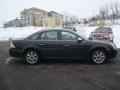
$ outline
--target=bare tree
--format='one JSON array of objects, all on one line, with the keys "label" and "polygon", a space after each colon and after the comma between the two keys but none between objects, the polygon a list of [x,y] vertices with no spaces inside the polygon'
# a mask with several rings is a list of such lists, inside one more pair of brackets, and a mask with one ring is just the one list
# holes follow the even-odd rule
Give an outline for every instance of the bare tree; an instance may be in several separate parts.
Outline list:
[{"label": "bare tree", "polygon": [[105,19],[110,19],[113,24],[117,18],[118,20],[120,17],[120,6],[119,2],[115,2],[117,3],[113,3],[106,5],[105,5],[102,7],[101,8],[99,12],[100,19],[107,20]]},{"label": "bare tree", "polygon": [[119,8],[120,4],[116,2],[115,5],[115,7],[116,19],[118,19],[120,15],[120,6]]},{"label": "bare tree", "polygon": [[102,7],[100,10],[99,14],[101,19],[105,20],[109,18],[109,10],[108,6],[104,6],[106,7]]},{"label": "bare tree", "polygon": [[70,22],[72,25],[79,22],[79,20],[77,16],[71,15],[70,18]]},{"label": "bare tree", "polygon": [[111,17],[111,22],[114,23],[115,19],[115,9],[113,4],[110,5],[111,12],[110,19]]},{"label": "bare tree", "polygon": [[70,14],[66,12],[63,13],[63,18],[64,26],[74,25],[74,24],[79,22],[79,20],[77,16]]},{"label": "bare tree", "polygon": [[66,12],[64,12],[63,15],[63,22],[64,24],[62,25],[67,26],[69,25],[69,14]]},{"label": "bare tree", "polygon": [[106,7],[104,7],[105,14],[105,18],[108,19],[109,19],[109,9],[107,5]]},{"label": "bare tree", "polygon": [[100,18],[105,20],[106,16],[105,18],[105,9],[103,8],[101,8],[99,14],[100,14]]}]

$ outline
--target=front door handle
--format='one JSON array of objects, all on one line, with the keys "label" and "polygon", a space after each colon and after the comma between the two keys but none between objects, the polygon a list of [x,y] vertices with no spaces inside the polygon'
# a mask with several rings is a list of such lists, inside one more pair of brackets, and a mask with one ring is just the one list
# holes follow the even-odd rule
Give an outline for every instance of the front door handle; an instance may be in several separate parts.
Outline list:
[{"label": "front door handle", "polygon": [[39,44],[40,46],[44,46],[46,44]]},{"label": "front door handle", "polygon": [[71,46],[69,45],[63,45],[66,47]]}]

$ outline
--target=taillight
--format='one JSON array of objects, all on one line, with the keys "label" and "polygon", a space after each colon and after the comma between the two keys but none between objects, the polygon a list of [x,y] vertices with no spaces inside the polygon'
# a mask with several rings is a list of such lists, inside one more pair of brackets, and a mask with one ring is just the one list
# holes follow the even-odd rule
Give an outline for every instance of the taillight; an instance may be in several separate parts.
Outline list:
[{"label": "taillight", "polygon": [[10,48],[15,48],[15,47],[11,39],[9,40],[10,42]]},{"label": "taillight", "polygon": [[11,40],[10,47],[11,48],[15,48],[15,47],[12,41]]}]

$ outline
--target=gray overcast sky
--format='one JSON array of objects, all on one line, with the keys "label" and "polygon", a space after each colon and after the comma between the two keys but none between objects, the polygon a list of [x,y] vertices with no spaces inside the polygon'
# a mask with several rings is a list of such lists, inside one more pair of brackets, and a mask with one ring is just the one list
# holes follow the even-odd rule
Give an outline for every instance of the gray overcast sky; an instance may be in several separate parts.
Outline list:
[{"label": "gray overcast sky", "polygon": [[71,14],[79,16],[79,18],[84,17],[88,17],[93,15],[93,10],[96,15],[97,9],[98,11],[100,6],[101,7],[103,5],[114,2],[118,2],[120,0],[0,0],[0,24],[3,24],[1,23],[6,22],[13,19],[17,17],[19,17],[19,13],[24,9],[26,8],[37,7],[41,9],[47,10],[48,11],[53,10],[60,13],[65,11],[71,13]]}]

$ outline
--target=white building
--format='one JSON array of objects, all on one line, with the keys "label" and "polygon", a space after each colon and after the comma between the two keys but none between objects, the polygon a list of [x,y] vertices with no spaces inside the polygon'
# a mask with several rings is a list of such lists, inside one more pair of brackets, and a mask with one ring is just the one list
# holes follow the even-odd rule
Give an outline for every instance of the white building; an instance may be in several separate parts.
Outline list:
[{"label": "white building", "polygon": [[23,26],[20,20],[21,19],[16,19],[12,20],[4,24],[4,26],[5,28],[10,27],[22,27]]},{"label": "white building", "polygon": [[46,16],[47,15],[47,11],[45,11],[34,7],[29,9],[24,9],[21,13],[21,23],[22,21],[23,25],[28,26],[36,26],[37,25],[36,20],[41,18],[41,22],[42,22],[42,18]]}]

